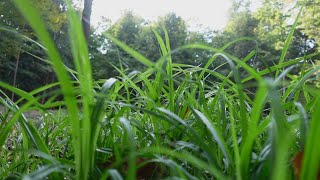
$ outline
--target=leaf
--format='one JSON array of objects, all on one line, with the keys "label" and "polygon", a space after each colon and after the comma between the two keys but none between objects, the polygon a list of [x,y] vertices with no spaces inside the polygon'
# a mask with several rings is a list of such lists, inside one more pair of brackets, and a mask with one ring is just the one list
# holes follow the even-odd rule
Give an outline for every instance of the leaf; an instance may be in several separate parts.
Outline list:
[{"label": "leaf", "polygon": [[48,165],[42,166],[37,170],[27,175],[25,175],[21,178],[24,180],[41,180],[47,178],[51,173],[56,172],[63,172],[65,171],[63,167],[63,166],[56,164],[50,164],[52,165]]},{"label": "leaf", "polygon": [[214,140],[216,140],[223,154],[226,159],[226,161],[227,167],[231,161],[232,163],[231,157],[225,142],[222,137],[221,134],[210,122],[200,111],[193,109],[193,112],[194,110],[196,116],[204,123],[210,132],[213,137]]}]

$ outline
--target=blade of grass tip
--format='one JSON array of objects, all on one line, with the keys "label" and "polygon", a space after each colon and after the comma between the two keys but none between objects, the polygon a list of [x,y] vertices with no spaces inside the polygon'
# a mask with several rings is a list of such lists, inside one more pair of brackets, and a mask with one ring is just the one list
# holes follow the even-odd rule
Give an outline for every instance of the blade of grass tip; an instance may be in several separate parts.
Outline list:
[{"label": "blade of grass tip", "polygon": [[174,89],[173,79],[172,66],[172,59],[171,52],[170,41],[168,32],[165,27],[164,25],[162,28],[164,32],[165,36],[166,48],[168,52],[167,53],[169,54],[167,66],[167,73],[169,80],[168,78],[170,92],[169,97],[169,108],[173,113],[174,111],[174,93],[172,92],[176,91]]},{"label": "blade of grass tip", "polygon": [[202,71],[199,76],[199,77],[201,80],[204,75],[205,73],[205,70],[209,68],[209,67],[213,62],[219,55],[218,53],[217,53],[213,55],[208,61],[204,67]]},{"label": "blade of grass tip", "polygon": [[[22,112],[23,112],[28,109],[28,108],[34,104],[34,101],[30,101],[26,103],[17,111],[16,112],[15,110],[12,106],[7,104],[7,106],[6,107],[10,109],[10,110],[15,112],[11,118],[7,123],[2,123],[4,124],[0,126],[2,127],[0,130],[0,146],[2,147],[4,144],[7,138],[7,137],[15,123],[17,122],[20,117]],[[0,100],[2,101],[1,104],[5,104],[3,99],[1,98]]]},{"label": "blade of grass tip", "polygon": [[148,79],[144,73],[142,73],[141,75],[140,73],[139,79],[140,77],[143,81],[148,90],[147,92],[149,92],[148,97],[150,97],[152,100],[157,101],[159,98],[158,90],[160,90],[156,87],[154,87],[154,83],[153,85],[151,81],[150,83],[149,77]]},{"label": "blade of grass tip", "polygon": [[280,79],[283,79],[287,74],[288,72],[289,74],[289,70],[290,71],[294,68],[298,66],[299,65],[293,65],[295,66],[291,66],[283,71],[275,80],[274,83],[277,84],[282,80]]},{"label": "blade of grass tip", "polygon": [[319,178],[319,170],[320,150],[320,143],[318,143],[318,139],[320,136],[320,129],[319,131],[320,124],[320,120],[319,122],[320,116],[320,110],[319,112],[320,106],[320,95],[319,90],[317,93],[316,104],[313,110],[312,118],[310,128],[310,132],[308,132],[306,141],[302,163],[302,168],[301,179],[315,179]]},{"label": "blade of grass tip", "polygon": [[[165,43],[162,38],[157,31],[153,29],[153,33],[154,33],[160,47],[161,53],[162,56],[166,56],[167,54],[167,57],[171,57],[171,54],[168,54],[168,51]],[[165,59],[163,61],[167,60],[169,59]]]},{"label": "blade of grass tip", "polygon": [[[18,88],[14,87],[10,85],[0,81],[0,87],[1,87],[10,91],[21,97],[20,99],[24,100],[24,99],[30,102],[33,102],[36,106],[41,107],[41,104],[37,102],[37,101],[31,94],[24,91]],[[22,100],[19,100],[16,102],[20,102]]]},{"label": "blade of grass tip", "polygon": [[126,118],[122,117],[121,116],[120,121],[124,127],[124,129],[125,129],[129,139],[129,146],[130,148],[129,153],[128,168],[127,179],[131,180],[136,179],[136,168],[137,170],[136,163],[136,157],[135,152],[136,154],[135,140],[134,135],[131,128],[129,121]]},{"label": "blade of grass tip", "polygon": [[[229,64],[230,68],[233,72],[234,74],[234,78],[237,85],[238,94],[240,103],[240,116],[241,120],[240,122],[242,137],[242,142],[245,142],[246,138],[247,140],[248,126],[246,108],[245,100],[244,96],[243,87],[241,83],[240,76],[240,74],[238,70],[235,66],[232,60],[229,59],[226,55],[222,54],[221,54],[224,58]],[[240,62],[242,61],[238,61],[236,62]],[[244,62],[243,64],[245,64]]]},{"label": "blade of grass tip", "polygon": [[35,128],[33,125],[26,121],[26,119],[22,118],[20,121],[20,123],[23,129],[23,131],[25,131],[29,138],[30,139],[31,139],[37,148],[39,150],[45,153],[50,154],[50,153],[48,148],[41,137],[39,133]]},{"label": "blade of grass tip", "polygon": [[294,96],[296,91],[300,88],[301,88],[304,83],[313,75],[319,71],[320,67],[320,66],[317,66],[315,67],[304,75],[296,84],[294,88],[290,89],[292,90],[288,92],[284,98],[286,100],[291,100]]},{"label": "blade of grass tip", "polygon": [[288,152],[290,147],[293,142],[293,137],[291,130],[287,121],[281,100],[276,89],[276,86],[274,82],[270,80],[266,81],[269,92],[270,103],[271,107],[273,120],[271,128],[272,146],[272,159],[271,161],[273,166],[272,169],[272,179],[287,179],[288,172],[288,168],[287,164],[288,158],[289,153]]},{"label": "blade of grass tip", "polygon": [[[95,144],[98,139],[98,135],[100,130],[100,126],[99,126],[101,122],[103,113],[105,100],[106,96],[111,88],[117,81],[117,79],[113,78],[111,78],[107,80],[106,81],[103,85],[100,93],[97,99],[94,107],[92,113],[91,118],[92,124],[91,137],[94,139],[90,140]],[[93,148],[95,149],[95,145],[94,146]]]},{"label": "blade of grass tip", "polygon": [[257,132],[257,127],[260,117],[261,119],[261,114],[265,104],[268,92],[267,89],[266,84],[263,80],[260,84],[256,94],[254,102],[252,106],[253,107],[250,114],[250,121],[248,127],[248,137],[246,141],[244,143],[241,149],[241,161],[240,159],[241,165],[241,170],[242,178],[244,179],[248,179],[249,177],[249,167],[251,160],[251,155],[254,141],[259,134]]},{"label": "blade of grass tip", "polygon": [[[160,59],[156,64],[160,66],[162,65],[166,70],[165,72],[167,73],[166,76],[168,78],[169,86],[169,90],[172,91],[172,87],[171,84],[173,84],[172,75],[172,64],[170,48],[170,43],[169,46],[167,41],[169,41],[168,34],[165,28],[163,26],[163,31],[165,32],[166,44],[165,43],[157,31],[153,30],[157,40],[160,47],[162,57],[166,57],[164,58],[160,58]],[[163,77],[163,71],[158,71],[157,74],[158,77],[156,78],[159,85],[160,86],[163,86],[162,77]],[[173,106],[174,102],[172,100],[173,95],[170,92],[169,99],[169,109],[172,111],[174,111]],[[160,93],[161,89],[161,88],[159,86],[158,90]],[[171,70],[171,71],[169,70],[170,68]]]},{"label": "blade of grass tip", "polygon": [[[34,127],[31,123],[30,124],[24,116],[23,116],[22,112],[34,103],[31,101],[29,102],[28,102],[20,109],[11,102],[12,106],[11,105],[11,109],[14,113],[13,116],[10,121],[3,129],[0,134],[0,144],[4,144],[4,142],[6,138],[10,132],[10,130],[16,121],[18,120],[20,125],[23,136],[23,145],[25,152],[29,146],[29,139],[33,143],[38,150],[43,152],[44,153],[48,154],[48,156],[51,156],[49,150],[47,146],[44,142],[39,133]],[[57,174],[53,174],[53,177],[57,178],[61,178],[62,177]],[[24,157],[27,158],[27,154],[24,154]],[[46,160],[45,162],[51,164],[49,163],[51,162]]]},{"label": "blade of grass tip", "polygon": [[22,13],[33,29],[42,43],[47,49],[48,57],[52,61],[53,67],[58,79],[61,84],[61,88],[65,99],[68,111],[70,123],[72,127],[72,140],[75,153],[75,159],[77,167],[76,170],[78,174],[80,169],[81,164],[80,157],[81,152],[80,151],[80,140],[79,142],[80,134],[80,127],[78,121],[79,117],[78,116],[79,112],[78,110],[77,103],[73,89],[73,86],[64,65],[63,64],[60,56],[55,46],[53,41],[50,37],[49,33],[46,31],[46,27],[42,21],[39,12],[32,6],[30,1],[20,0],[14,0],[15,4]]},{"label": "blade of grass tip", "polygon": [[196,77],[198,75],[194,75],[196,80],[196,82],[198,85],[198,99],[199,105],[200,103],[203,107],[203,108],[207,110],[208,108],[207,104],[206,101],[207,103],[207,98],[205,96],[205,90],[206,86],[205,81],[201,80],[200,78]]},{"label": "blade of grass tip", "polygon": [[[248,40],[254,40],[253,38],[249,38],[243,37],[245,38],[240,38],[236,40],[229,43],[223,47],[219,49],[211,47],[211,46],[200,44],[192,44],[184,45],[174,50],[173,50],[171,54],[175,53],[182,50],[193,49],[199,49],[211,51],[217,53],[219,53],[228,54],[222,50],[226,49],[229,46],[236,42],[247,39]],[[230,56],[229,54],[228,56]]]},{"label": "blade of grass tip", "polygon": [[[239,65],[251,75],[255,79],[259,82],[263,80],[262,76],[251,67],[247,64],[245,62],[247,61],[242,61],[237,58],[226,53],[220,55],[223,56],[221,57],[227,58],[235,62]],[[246,58],[246,59],[252,55],[254,55],[250,53]],[[251,52],[254,53],[255,53],[255,51]],[[244,81],[240,82],[243,83],[243,82]]]},{"label": "blade of grass tip", "polygon": [[[133,76],[128,75],[128,76],[121,70],[115,66],[112,67],[115,68],[123,78],[122,79],[123,84],[127,86],[129,85],[134,89],[142,96],[144,96],[145,92],[146,91],[144,91],[139,87],[137,86],[135,82],[131,81],[133,80],[131,79],[135,77]],[[128,95],[129,96],[129,92]],[[129,99],[129,97],[127,98]]]},{"label": "blade of grass tip", "polygon": [[[223,81],[220,86],[218,90],[216,95],[220,94],[220,93],[225,85],[228,83],[232,86],[234,86],[234,84],[229,78],[235,73],[232,71],[227,75],[229,76],[225,76],[219,75],[217,73],[216,77],[223,80]],[[245,65],[245,63],[253,57],[256,53],[256,51],[253,51],[249,53],[242,61],[236,59],[235,58],[236,62],[241,62],[241,64],[238,63],[236,67],[234,67],[238,69],[241,65]],[[249,73],[252,72],[258,81],[260,81],[263,79],[258,75],[257,75],[255,71],[249,67],[246,67],[246,68]],[[213,99],[212,104],[216,104],[217,100],[218,102],[218,97],[220,97],[221,96],[217,96]],[[207,72],[213,75],[215,75],[211,73],[216,73],[214,72]],[[218,54],[216,55],[221,55],[219,54]]]},{"label": "blade of grass tip", "polygon": [[[237,86],[236,85],[233,81],[228,78],[230,77],[227,77],[214,71],[207,69],[204,71],[211,75],[217,78],[218,79],[222,80],[221,87],[222,88],[226,86],[228,83],[228,86],[233,87]],[[200,79],[199,76],[198,79]]]},{"label": "blade of grass tip", "polygon": [[226,101],[228,104],[228,106],[232,108],[229,108],[230,116],[230,125],[231,129],[232,145],[234,153],[234,157],[236,172],[236,178],[239,180],[243,179],[242,178],[241,167],[241,162],[239,148],[237,134],[235,123],[235,118],[233,117],[234,111],[232,107],[232,104],[227,98]]},{"label": "blade of grass tip", "polygon": [[[163,81],[164,77],[163,72],[165,72],[166,64],[165,60],[167,59],[162,59],[165,61],[159,61],[156,63],[156,67],[157,66],[161,67],[162,71],[157,71],[156,77],[155,79],[155,83],[157,83],[156,86],[158,88],[156,88],[158,92],[159,95],[163,86]],[[152,30],[155,35],[159,45],[160,45],[160,50],[161,48],[162,55],[167,53],[166,49],[164,45],[164,43],[160,35],[153,29]]]},{"label": "blade of grass tip", "polygon": [[[208,61],[204,67],[204,69],[208,69],[209,67],[212,63],[219,55],[219,53],[221,53],[230,46],[238,42],[243,41],[255,41],[255,42],[257,41],[253,38],[246,37],[243,37],[239,38],[235,40],[228,43],[221,48],[219,49],[215,49],[216,54],[213,55]],[[202,71],[200,75],[200,78],[202,78],[204,74],[204,71]]]},{"label": "blade of grass tip", "polygon": [[[253,56],[255,56],[257,52],[255,51],[250,52],[245,58],[243,58],[242,62],[245,63],[250,60]],[[228,76],[228,78],[232,76],[234,72],[232,71],[228,74],[227,78]],[[237,68],[237,69],[241,67],[240,63],[239,65],[238,63],[235,68]]]},{"label": "blade of grass tip", "polygon": [[154,63],[139,53],[128,46],[122,42],[118,40],[112,36],[108,34],[104,33],[105,36],[121,48],[125,51],[130,55],[140,62],[148,67],[153,68],[155,67],[155,63]]},{"label": "blade of grass tip", "polygon": [[[14,118],[15,116],[19,118],[18,120],[20,124],[20,126],[24,132],[24,134],[28,135],[28,139],[32,140],[37,149],[45,153],[50,154],[50,153],[47,146],[46,145],[38,132],[31,123],[28,122],[24,115],[23,115],[21,110],[16,106],[15,106],[13,102],[11,102],[12,106],[11,110],[13,111],[14,115],[11,121],[13,121],[9,124],[13,124],[13,122],[15,122]],[[30,106],[29,105],[28,103],[21,107],[25,108]],[[29,102],[32,103],[32,102],[33,101]],[[10,130],[9,128],[8,130]]]},{"label": "blade of grass tip", "polygon": [[[282,50],[278,65],[278,67],[282,68],[282,65],[286,55],[289,47],[290,45],[290,43],[293,37],[293,35],[295,31],[295,29],[299,21],[300,16],[304,8],[304,6],[302,6],[299,11],[293,24],[290,30],[289,34],[286,39],[285,41],[283,50]],[[280,73],[280,69],[279,68],[276,72],[275,78],[278,77],[279,73]]]},{"label": "blade of grass tip", "polygon": [[70,26],[69,33],[74,64],[78,73],[78,77],[80,85],[81,93],[82,113],[83,117],[81,121],[80,120],[81,126],[80,140],[81,148],[81,169],[78,175],[78,178],[88,177],[86,176],[93,171],[94,165],[94,152],[93,147],[95,147],[95,143],[91,141],[95,138],[91,137],[92,133],[92,120],[90,119],[92,110],[92,106],[94,105],[94,95],[92,74],[91,65],[89,59],[88,46],[83,33],[82,26],[80,19],[78,15],[74,9],[71,1],[67,1],[68,11],[68,17]]},{"label": "blade of grass tip", "polygon": [[[202,67],[202,71],[200,74],[200,80],[204,75],[205,71],[207,71],[209,67],[216,58],[222,54],[226,54],[223,50],[234,43],[243,40],[254,40],[251,38],[240,38],[236,40],[230,43],[229,43],[220,49],[213,48],[209,46],[201,44],[191,44],[182,46],[177,49],[172,51],[172,54],[179,51],[191,49],[199,49],[211,51],[215,52],[215,53],[208,61],[204,67],[203,69]],[[189,65],[182,64],[178,66],[185,66],[187,67]],[[230,56],[229,54],[228,56]],[[220,66],[222,66],[221,64]]]},{"label": "blade of grass tip", "polygon": [[[299,63],[304,60],[304,57],[298,57],[300,58],[296,58],[288,61],[283,62],[281,66],[277,65],[275,65],[273,66],[258,72],[259,75],[262,76],[267,74],[271,74],[269,73],[272,72],[277,71],[277,70],[288,66],[295,65]],[[320,53],[315,53],[313,54],[307,55],[306,58],[309,59],[310,59],[319,55]],[[254,79],[254,77],[252,76],[251,76],[244,78],[242,81],[242,83],[246,82],[252,79]]]},{"label": "blade of grass tip", "polygon": [[91,66],[89,58],[88,47],[84,35],[82,31],[82,27],[80,19],[75,11],[72,7],[71,3],[69,1],[68,5],[69,11],[68,9],[68,14],[70,26],[69,33],[74,63],[76,67],[76,72],[77,70],[82,93],[83,107],[83,113],[84,117],[87,121],[84,125],[90,129],[90,107],[93,102],[93,83]]}]

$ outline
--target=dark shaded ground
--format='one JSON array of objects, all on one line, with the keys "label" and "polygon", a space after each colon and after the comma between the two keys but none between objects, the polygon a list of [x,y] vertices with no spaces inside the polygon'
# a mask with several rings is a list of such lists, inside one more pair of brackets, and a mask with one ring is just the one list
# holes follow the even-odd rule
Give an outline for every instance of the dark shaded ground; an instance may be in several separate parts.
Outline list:
[{"label": "dark shaded ground", "polygon": [[[37,110],[28,110],[30,111],[23,112],[24,116],[28,119],[36,119],[41,117],[43,115]],[[3,116],[4,114],[4,112],[5,114],[7,110],[1,105],[0,106],[0,112]]]}]

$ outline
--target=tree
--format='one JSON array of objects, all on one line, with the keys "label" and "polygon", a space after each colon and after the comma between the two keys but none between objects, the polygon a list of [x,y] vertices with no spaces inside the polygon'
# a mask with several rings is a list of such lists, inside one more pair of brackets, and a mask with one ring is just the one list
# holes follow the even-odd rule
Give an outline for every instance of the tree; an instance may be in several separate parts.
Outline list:
[{"label": "tree", "polygon": [[[241,1],[235,1],[230,15],[230,19],[224,31],[217,36],[215,36],[213,42],[215,46],[219,47],[240,37],[251,37],[255,39],[255,41],[241,41],[229,47],[226,51],[231,54],[239,58],[243,58],[251,51],[256,49],[258,52],[254,63],[252,60],[249,64],[259,69],[264,69],[270,66],[277,64],[286,39],[292,26],[290,23],[295,17],[294,9],[291,8],[293,4],[288,4],[288,2],[275,0],[264,0],[261,7],[251,13],[250,5],[250,1],[239,0]],[[306,52],[312,51],[311,47],[306,42],[308,38],[299,28],[295,32],[293,39],[287,53],[286,59],[295,58],[302,55]]]},{"label": "tree", "polygon": [[[227,43],[239,38],[244,37],[255,37],[254,30],[257,26],[258,23],[256,19],[255,19],[250,11],[240,11],[242,12],[237,12],[237,14],[236,15],[232,15],[230,20],[227,25],[223,34],[222,35],[226,37],[227,37],[227,40],[223,43]],[[233,55],[239,58],[243,58],[249,54],[250,52],[256,48],[256,43],[253,41],[241,41],[237,43],[236,43],[229,48],[228,47],[228,52],[229,52]]]},{"label": "tree", "polygon": [[[170,13],[162,17],[159,17],[158,21],[154,23],[152,27],[158,32],[163,39],[165,39],[165,37],[164,28],[165,28],[168,34],[169,38],[171,51],[172,51],[184,45],[186,45],[189,31],[188,31],[186,23],[182,18],[182,17],[178,16],[174,13]],[[194,59],[192,59],[191,53],[187,50],[185,51],[179,51],[173,54],[172,55],[172,62],[175,63],[195,64]]]},{"label": "tree", "polygon": [[[11,0],[5,0],[0,3],[0,22],[2,26],[12,30],[12,32],[4,31],[0,31],[0,50],[1,70],[5,71],[5,76],[1,76],[1,80],[25,90],[31,90],[47,82],[41,81],[46,78],[41,77],[37,78],[37,76],[42,75],[48,77],[52,72],[49,65],[38,60],[34,56],[30,56],[30,54],[35,55],[42,58],[46,58],[45,53],[37,46],[21,37],[24,36],[34,40],[37,40],[32,30],[21,15],[14,5]],[[67,18],[64,7],[61,0],[40,0],[42,1],[32,0],[33,5],[37,7],[39,10],[43,20],[47,26],[48,31],[50,32],[55,40],[58,40],[59,34],[63,34],[62,29],[67,23]],[[33,83],[28,83],[27,79],[40,80]],[[15,31],[22,36],[12,33]],[[34,67],[38,67],[35,70]]]},{"label": "tree", "polygon": [[84,35],[86,39],[87,42],[89,42],[90,34],[91,15],[92,11],[92,6],[93,0],[84,0],[84,8],[82,14],[82,23]]},{"label": "tree", "polygon": [[314,42],[308,42],[310,43],[317,46],[319,51],[320,49],[320,12],[319,14],[320,8],[320,0],[315,0],[311,1],[308,1],[307,5],[306,3],[306,8],[304,12],[304,15],[302,16],[301,25],[302,32],[314,40]]},{"label": "tree", "polygon": [[[247,37],[255,39],[256,37],[254,30],[258,25],[258,22],[254,16],[250,9],[250,2],[241,0],[233,1],[233,5],[230,10],[230,17],[228,22],[225,28],[222,32],[216,32],[212,40],[212,46],[216,48],[220,48],[229,43],[240,38]],[[224,51],[240,59],[244,58],[252,51],[257,49],[257,45],[256,41],[252,40],[243,40],[235,43],[228,47],[228,48]],[[224,75],[226,75],[230,72],[230,68],[225,59],[219,56],[212,64],[214,68],[219,67],[218,72]],[[253,57],[248,63],[252,66],[256,66],[256,62]],[[243,76],[247,75],[241,68],[240,71]],[[221,66],[224,62],[226,65]]]},{"label": "tree", "polygon": [[259,21],[258,27],[255,28],[255,33],[264,44],[268,44],[269,45],[273,48],[277,50],[278,50],[282,49],[288,32],[290,30],[286,22],[290,16],[287,12],[284,12],[285,6],[286,5],[282,2],[277,0],[267,0],[263,2],[263,6],[257,10],[258,11],[254,14],[255,18]]},{"label": "tree", "polygon": [[[182,18],[173,13],[171,13],[159,18],[156,22],[147,22],[142,18],[136,15],[131,11],[126,11],[121,18],[107,29],[106,32],[140,53],[152,61],[158,60],[161,56],[160,46],[155,36],[154,31],[158,32],[161,37],[165,40],[164,27],[168,33],[170,42],[171,50],[176,49],[184,45],[195,43],[208,44],[209,37],[205,33],[188,31],[186,23]],[[92,57],[93,68],[96,68],[94,73],[96,78],[104,78],[116,75],[117,74],[110,65],[110,63],[120,68],[121,66],[129,71],[136,70],[140,71],[144,69],[144,66],[121,49],[110,42],[106,43],[104,38],[98,35],[94,35],[92,42],[95,44],[89,52],[95,52]],[[181,63],[197,65],[206,63],[204,61],[209,60],[209,53],[193,49],[191,50],[180,51],[173,54],[172,57],[174,63]],[[102,51],[101,49],[106,49]]]},{"label": "tree", "polygon": [[[143,54],[143,52],[140,52],[139,47],[139,35],[145,25],[145,21],[144,19],[140,17],[135,15],[132,11],[125,11],[121,18],[109,28],[107,32],[116,38],[135,50],[136,50]],[[113,44],[112,43],[107,54],[108,59],[119,67],[120,63],[126,68],[129,68],[133,70],[141,70],[143,69],[143,65],[141,63],[137,63],[137,61],[120,48],[118,48]]]},{"label": "tree", "polygon": [[[0,45],[3,56],[3,60],[6,61],[9,59],[14,59],[15,62],[8,63],[8,64],[7,68],[13,71],[12,84],[14,86],[16,86],[18,69],[20,62],[20,56],[23,49],[27,48],[24,41],[20,38],[18,38],[11,33],[7,32],[0,32],[0,39],[2,43]],[[0,12],[2,12],[0,17],[1,23],[2,25],[11,29],[19,29],[20,33],[25,36],[32,36],[30,29],[25,22],[23,18],[15,7],[12,1],[6,0],[1,3],[0,10]],[[10,82],[11,78],[9,79],[8,77],[7,82]],[[14,93],[12,93],[12,100],[14,97]],[[3,73],[6,74],[8,73]]]},{"label": "tree", "polygon": [[[265,66],[270,66],[278,63],[284,44],[289,33],[292,27],[292,21],[296,18],[297,12],[296,3],[286,0],[279,1],[277,0],[265,0],[262,6],[258,9],[254,15],[259,22],[258,26],[255,30],[256,37],[259,41],[259,47],[264,51],[260,51],[260,59],[265,62]],[[285,60],[299,57],[310,52],[313,52],[313,49],[308,42],[310,38],[297,26],[286,55]],[[299,68],[295,70],[299,73]]]}]

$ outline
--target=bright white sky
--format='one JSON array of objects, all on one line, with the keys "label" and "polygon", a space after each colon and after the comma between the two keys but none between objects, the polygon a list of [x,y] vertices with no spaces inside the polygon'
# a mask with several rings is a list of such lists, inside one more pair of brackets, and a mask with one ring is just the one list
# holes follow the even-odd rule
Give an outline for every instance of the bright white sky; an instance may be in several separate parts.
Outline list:
[{"label": "bright white sky", "polygon": [[[221,30],[225,26],[228,19],[228,11],[231,6],[231,0],[93,0],[92,24],[97,25],[100,18],[103,16],[110,19],[114,22],[118,19],[125,10],[131,9],[136,14],[147,20],[156,20],[158,16],[162,16],[170,12],[175,12],[179,16],[183,17],[188,23],[191,29],[202,29],[206,27],[210,27],[212,29]],[[202,24],[204,27],[200,28],[198,24]]]}]

